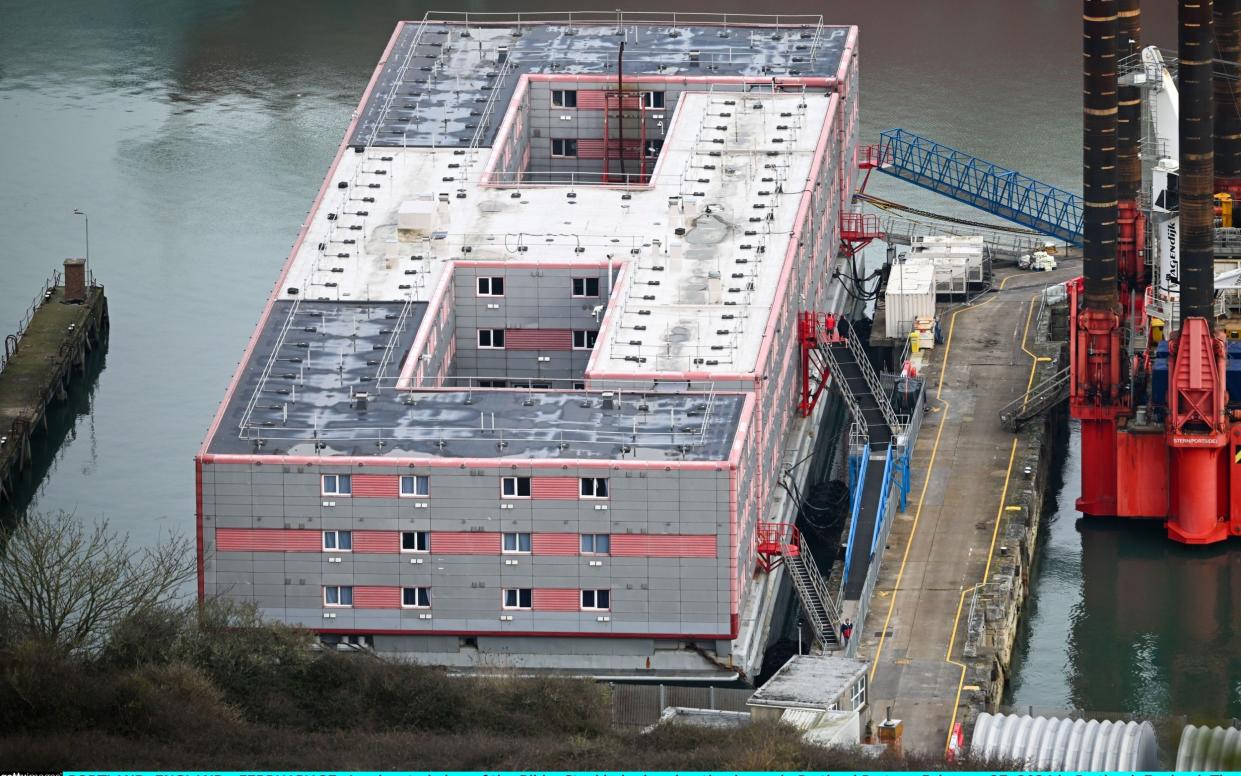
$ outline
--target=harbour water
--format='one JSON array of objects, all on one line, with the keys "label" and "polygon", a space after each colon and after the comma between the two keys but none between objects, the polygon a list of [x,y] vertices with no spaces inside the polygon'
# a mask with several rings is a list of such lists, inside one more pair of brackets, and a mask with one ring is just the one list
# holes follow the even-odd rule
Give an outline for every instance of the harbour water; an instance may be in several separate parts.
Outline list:
[{"label": "harbour water", "polygon": [[[0,188],[6,235],[0,246],[0,334],[9,333],[42,280],[67,256],[84,254],[84,222],[75,207],[89,214],[91,268],[108,287],[112,325],[111,344],[94,383],[58,418],[64,442],[29,489],[33,509],[74,511],[85,519],[105,517],[140,543],[193,530],[193,457],[353,110],[396,21],[438,7],[421,2],[347,3],[340,0],[65,0],[36,4],[0,0],[0,156],[6,185]],[[1067,484],[1044,547],[1012,702],[1044,707],[1239,715],[1237,643],[1231,623],[1241,596],[1241,550],[1191,552],[1168,547],[1157,530],[1078,529]],[[1080,4],[1069,0],[999,3],[973,0],[885,3],[793,0],[779,6],[780,13],[823,13],[826,22],[861,24],[862,133],[871,139],[889,127],[905,127],[1071,190],[1080,189]],[[978,213],[907,185],[872,176],[870,191],[913,206],[970,219]],[[1148,38],[1173,46],[1174,5],[1148,3],[1143,24]],[[474,12],[557,10],[548,0],[478,0],[454,9]],[[750,2],[685,0],[677,10],[749,13]],[[1069,447],[1067,482],[1072,483],[1073,447]]]}]

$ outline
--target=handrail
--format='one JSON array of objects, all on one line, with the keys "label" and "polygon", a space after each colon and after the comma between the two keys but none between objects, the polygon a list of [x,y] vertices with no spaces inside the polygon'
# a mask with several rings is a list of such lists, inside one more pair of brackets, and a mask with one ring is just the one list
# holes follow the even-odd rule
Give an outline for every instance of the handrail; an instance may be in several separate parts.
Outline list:
[{"label": "handrail", "polygon": [[1054,405],[1068,398],[1068,391],[1070,376],[1070,368],[1066,367],[1042,381],[1029,392],[1008,403],[999,412],[999,418],[1004,428],[1014,432],[1020,428],[1021,422],[1037,415]]},{"label": "handrail", "polygon": [[807,543],[804,534],[798,532],[798,548],[800,556],[803,560],[803,566],[806,570],[812,585],[822,604],[833,626],[840,621],[840,613],[836,604],[828,592],[825,580],[819,570]]},{"label": "handrail", "polygon": [[862,498],[869,458],[869,451],[864,455],[850,457],[850,466],[856,465],[857,472],[854,492],[852,496],[851,516],[849,536],[847,541],[841,585],[842,590],[847,581],[857,532],[862,503]]},{"label": "handrail", "polygon": [[277,360],[288,332],[292,326],[295,316],[299,312],[302,298],[298,297],[290,306],[289,311],[272,347],[272,350],[264,366],[251,397],[246,406],[239,423],[243,439],[246,430],[250,425],[249,420],[269,377],[274,364]]},{"label": "handrail", "polygon": [[888,445],[881,487],[880,501],[879,501],[870,549],[870,556],[874,555],[882,528],[884,519],[888,505],[892,479],[894,458],[893,453],[895,448],[891,440]]},{"label": "handrail", "polygon": [[893,435],[899,435],[901,431],[901,426],[887,396],[880,383],[877,375],[863,346],[854,333],[853,327],[849,325],[845,339],[847,346],[853,355],[866,382],[871,390],[888,426]]}]

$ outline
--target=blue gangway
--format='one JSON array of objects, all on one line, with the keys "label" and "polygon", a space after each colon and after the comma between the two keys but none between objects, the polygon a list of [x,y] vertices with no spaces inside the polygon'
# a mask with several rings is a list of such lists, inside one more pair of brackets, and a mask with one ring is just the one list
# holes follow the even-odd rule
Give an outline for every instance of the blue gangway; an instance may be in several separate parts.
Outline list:
[{"label": "blue gangway", "polygon": [[889,129],[881,133],[881,144],[874,169],[973,206],[995,215],[1076,246],[1081,244],[1083,208],[1080,196],[1033,179],[1021,173],[981,159],[902,129]]}]

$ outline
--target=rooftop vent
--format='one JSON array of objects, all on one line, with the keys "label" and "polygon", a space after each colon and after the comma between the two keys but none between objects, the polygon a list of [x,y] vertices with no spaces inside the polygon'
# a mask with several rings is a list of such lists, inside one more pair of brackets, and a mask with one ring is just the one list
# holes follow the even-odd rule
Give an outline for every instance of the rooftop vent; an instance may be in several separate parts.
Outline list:
[{"label": "rooftop vent", "polygon": [[615,393],[611,391],[606,391],[601,394],[602,403],[601,404],[602,409],[607,410],[612,410],[616,409]]}]

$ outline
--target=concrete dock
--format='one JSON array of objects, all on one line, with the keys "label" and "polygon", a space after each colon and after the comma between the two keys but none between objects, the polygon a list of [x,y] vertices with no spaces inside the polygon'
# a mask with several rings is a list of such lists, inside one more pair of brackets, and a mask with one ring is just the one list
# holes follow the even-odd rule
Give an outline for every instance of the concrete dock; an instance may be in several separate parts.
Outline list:
[{"label": "concrete dock", "polygon": [[[978,643],[966,644],[971,638],[968,624],[979,600],[976,594],[995,584],[1004,552],[1006,595],[1016,598],[1015,611],[1024,597],[1024,567],[1012,572],[1012,553],[1006,545],[1010,521],[1038,525],[1039,492],[1025,468],[1037,461],[1043,441],[1042,425],[1018,436],[1001,428],[997,413],[1005,404],[1025,394],[1053,365],[1057,345],[1035,346],[1032,332],[1042,288],[1077,275],[1079,263],[1072,260],[1053,273],[1033,273],[1007,269],[997,272],[995,290],[941,318],[946,341],[935,350],[924,370],[930,407],[913,455],[914,478],[907,510],[897,516],[887,543],[865,623],[857,629],[858,655],[872,660],[870,699],[878,723],[886,707],[905,724],[904,750],[942,753],[960,707],[991,702],[981,683],[1002,692],[1003,680],[983,682],[967,670],[965,652],[976,658]],[[1012,644],[1006,631],[1003,652],[1003,667]],[[1020,552],[1032,556],[1032,542]]]},{"label": "concrete dock", "polygon": [[31,306],[16,332],[6,337],[4,355],[0,368],[0,504],[12,497],[14,481],[31,461],[33,439],[46,429],[48,408],[65,398],[69,382],[84,372],[87,356],[106,335],[108,327],[107,305],[103,287],[87,282],[84,265],[67,262],[65,279],[58,274],[49,281]]}]

